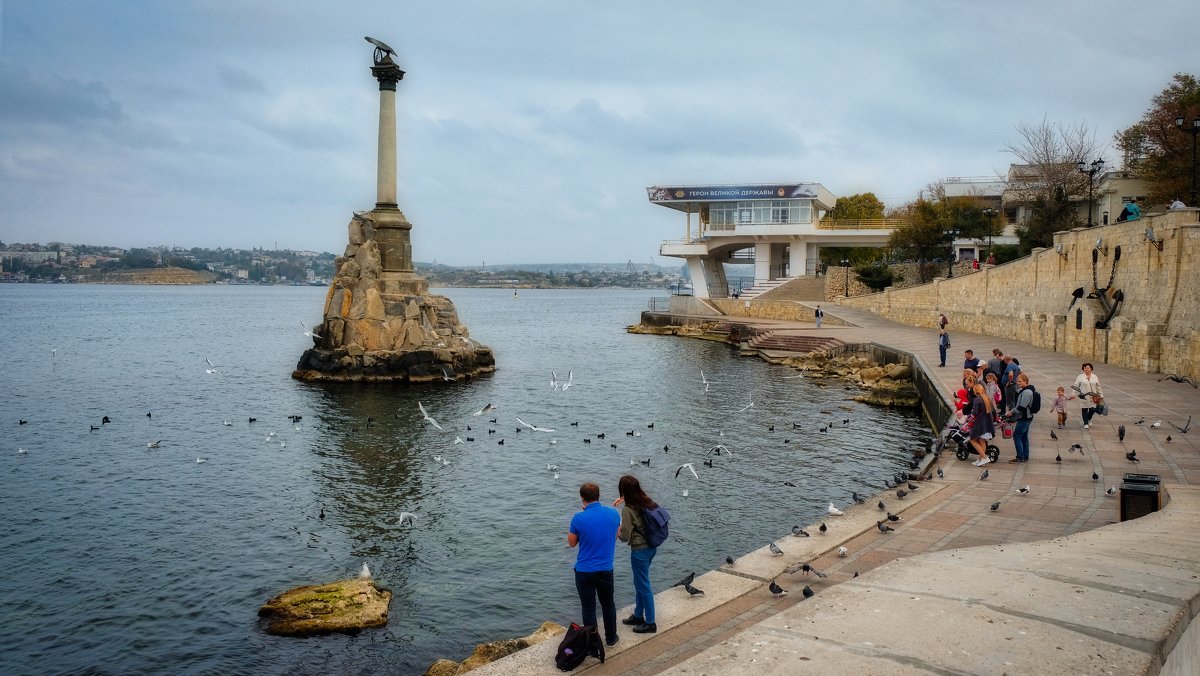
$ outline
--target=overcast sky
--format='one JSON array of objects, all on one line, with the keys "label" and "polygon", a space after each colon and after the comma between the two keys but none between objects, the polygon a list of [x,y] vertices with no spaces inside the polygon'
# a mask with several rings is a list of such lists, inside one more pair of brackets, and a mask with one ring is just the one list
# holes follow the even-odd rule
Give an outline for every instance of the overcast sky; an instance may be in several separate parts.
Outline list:
[{"label": "overcast sky", "polygon": [[683,215],[647,202],[645,186],[818,181],[838,196],[871,191],[892,205],[911,199],[928,183],[950,176],[985,176],[1004,171],[1012,158],[1002,150],[1020,122],[1088,123],[1103,142],[1138,119],[1175,72],[1200,72],[1199,12],[1193,2],[862,2],[755,2],[381,1],[377,2],[128,0],[110,1],[0,0],[0,239],[6,243],[58,241],[126,246],[275,247],[343,252],[350,213],[374,206],[378,93],[365,34],[390,43],[407,74],[398,91],[399,204],[413,226],[414,259],[458,265],[525,262],[673,262],[656,256],[660,241],[683,237]]}]

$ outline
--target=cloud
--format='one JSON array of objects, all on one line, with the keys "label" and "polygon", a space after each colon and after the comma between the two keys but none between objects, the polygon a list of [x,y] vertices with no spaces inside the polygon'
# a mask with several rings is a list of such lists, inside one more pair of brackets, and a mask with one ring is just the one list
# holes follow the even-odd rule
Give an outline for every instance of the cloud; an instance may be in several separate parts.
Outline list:
[{"label": "cloud", "polygon": [[33,123],[65,126],[96,120],[111,122],[121,118],[121,108],[106,87],[96,82],[85,82],[53,73],[36,74],[25,68],[0,61],[0,101],[0,123],[28,124]]}]

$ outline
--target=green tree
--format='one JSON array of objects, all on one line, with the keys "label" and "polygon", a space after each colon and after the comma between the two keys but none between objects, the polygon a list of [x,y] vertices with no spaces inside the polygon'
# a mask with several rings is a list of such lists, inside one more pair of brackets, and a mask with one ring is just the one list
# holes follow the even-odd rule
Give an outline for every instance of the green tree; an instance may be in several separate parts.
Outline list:
[{"label": "green tree", "polygon": [[872,192],[867,192],[838,198],[834,208],[827,213],[827,217],[833,219],[864,219],[883,218],[885,210],[884,205]]},{"label": "green tree", "polygon": [[1189,134],[1181,133],[1175,125],[1175,118],[1182,116],[1185,128],[1190,125],[1193,119],[1200,118],[1200,83],[1195,76],[1178,72],[1163,90],[1152,99],[1152,104],[1139,122],[1115,134],[1114,141],[1125,157],[1125,166],[1147,181],[1149,202],[1156,204],[1167,203],[1190,193],[1191,177],[1191,139]]},{"label": "green tree", "polygon": [[874,291],[880,291],[903,279],[896,275],[883,260],[870,263],[857,265],[854,269],[857,279]]},{"label": "green tree", "polygon": [[[953,222],[943,203],[928,199],[923,194],[914,201],[901,206],[893,211],[893,216],[905,219],[907,222],[894,230],[890,236],[888,245],[895,257],[900,259],[909,258],[922,262],[948,254],[950,244],[944,232],[949,229]],[[920,273],[922,282],[928,281],[928,272],[923,264]]]}]

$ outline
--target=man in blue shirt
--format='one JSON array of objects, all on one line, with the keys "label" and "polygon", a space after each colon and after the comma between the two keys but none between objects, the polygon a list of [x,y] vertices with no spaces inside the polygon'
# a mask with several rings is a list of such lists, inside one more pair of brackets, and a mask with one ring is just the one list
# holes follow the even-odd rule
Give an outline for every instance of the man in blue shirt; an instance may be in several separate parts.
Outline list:
[{"label": "man in blue shirt", "polygon": [[568,541],[570,547],[578,547],[577,561],[574,568],[576,586],[581,602],[583,624],[588,627],[596,627],[596,600],[598,596],[602,611],[606,643],[610,647],[616,645],[619,639],[617,632],[613,574],[615,545],[620,524],[620,514],[615,508],[599,504],[600,491],[598,485],[589,482],[582,485],[579,490],[584,509],[574,515],[570,523]]}]

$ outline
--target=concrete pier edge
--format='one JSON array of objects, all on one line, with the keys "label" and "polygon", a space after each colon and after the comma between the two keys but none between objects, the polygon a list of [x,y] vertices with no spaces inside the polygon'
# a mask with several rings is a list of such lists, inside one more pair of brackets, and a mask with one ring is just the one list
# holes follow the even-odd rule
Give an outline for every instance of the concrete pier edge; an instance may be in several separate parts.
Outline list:
[{"label": "concrete pier edge", "polygon": [[[872,537],[878,515],[869,513],[880,494],[836,518],[837,530],[825,537],[776,539],[786,555],[776,558],[764,547],[695,579],[706,596],[691,598],[679,587],[656,593],[659,634],[640,635],[625,631],[604,666],[591,659],[577,670],[599,673],[794,673],[801,666],[806,673],[918,673],[927,672],[1200,673],[1200,631],[1192,621],[1200,611],[1200,544],[1191,532],[1200,520],[1200,490],[1191,486],[1200,476],[1196,453],[1137,428],[1157,457],[1147,467],[1129,466],[1126,471],[1163,470],[1163,486],[1173,499],[1159,512],[1112,526],[1115,499],[1103,500],[1105,484],[1112,483],[1114,444],[1088,433],[1061,432],[1087,448],[1088,460],[1069,458],[1071,472],[1101,471],[1105,480],[1073,489],[1079,500],[1055,496],[1011,535],[1026,538],[1044,529],[1045,537],[962,548],[949,546],[968,539],[988,521],[986,502],[1001,492],[1006,495],[1036,472],[1033,465],[991,464],[995,475],[1013,468],[1014,476],[989,485],[983,497],[976,482],[962,483],[966,464],[942,457],[948,481],[923,482],[900,509],[928,522],[946,517],[945,510],[969,499],[982,506],[983,514],[961,514],[964,522],[911,556],[896,557],[850,582],[846,572],[831,575],[833,585],[783,571],[805,559],[821,570],[838,546]],[[783,329],[842,338],[848,351],[865,344],[908,358],[915,372],[925,375],[947,412],[954,369],[937,369],[926,364],[921,348],[932,330],[899,325],[866,312],[837,308],[846,326],[815,328],[794,322],[769,323]],[[1128,395],[1129,417],[1200,413],[1200,397],[1180,389],[1161,397],[1136,390],[1155,386],[1153,376],[1102,365],[1107,391]],[[992,344],[1019,354],[1037,382],[1070,382],[1079,359],[1007,340],[960,333],[955,336],[955,353],[970,345],[983,354]],[[530,648],[480,669],[480,673],[552,674],[556,641]],[[1017,627],[1012,650],[986,631]],[[765,586],[774,578],[789,591],[789,600],[772,599]],[[896,606],[862,604],[865,593],[882,600],[884,593],[895,596]],[[1056,508],[1071,519],[1064,525],[1040,522]],[[1035,427],[1041,439],[1053,418],[1045,407]],[[799,591],[807,582],[819,593],[802,602]],[[1021,592],[1033,588],[1035,601],[1022,607]],[[904,541],[903,526],[894,534],[873,537]],[[820,634],[792,627],[819,624]],[[1121,622],[1123,612],[1136,615],[1138,622]],[[738,323],[763,325],[766,321],[738,318]],[[1070,487],[1064,478],[1057,483],[1057,494]],[[950,588],[969,590],[970,594],[945,593]],[[1061,617],[1070,610],[1083,618]],[[1066,464],[1052,463],[1062,475]],[[1188,398],[1183,407],[1175,393]]]}]

